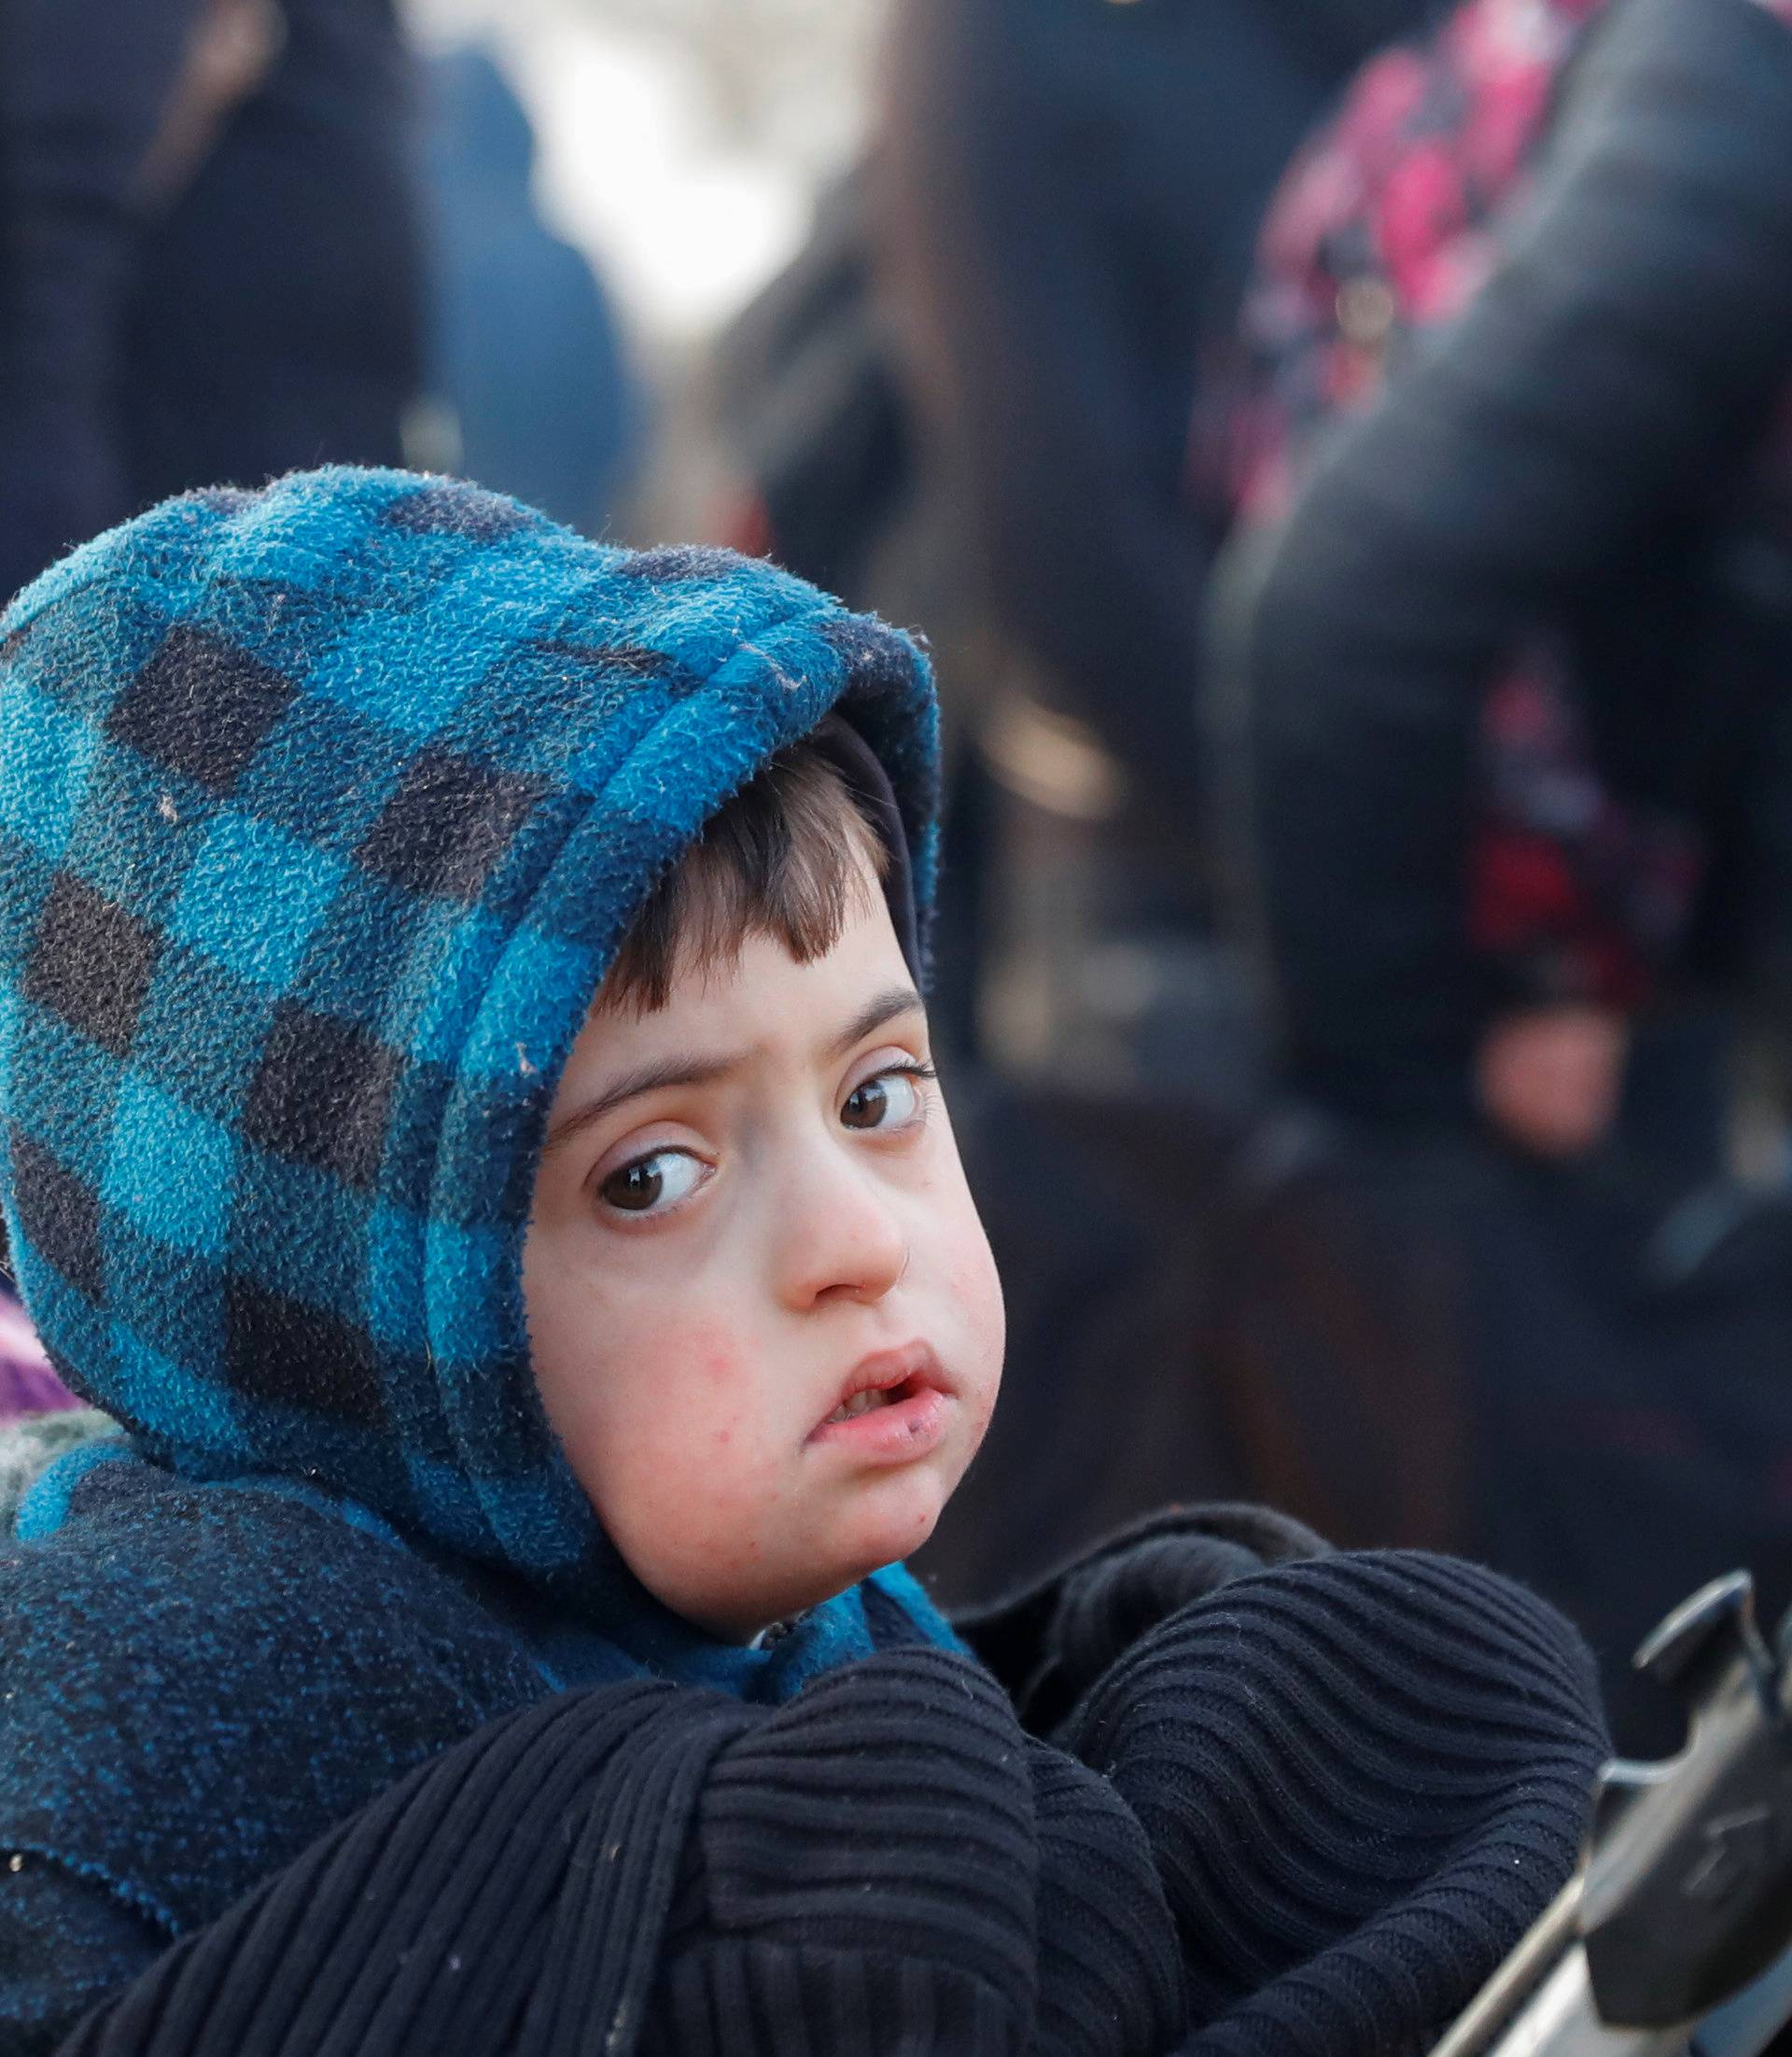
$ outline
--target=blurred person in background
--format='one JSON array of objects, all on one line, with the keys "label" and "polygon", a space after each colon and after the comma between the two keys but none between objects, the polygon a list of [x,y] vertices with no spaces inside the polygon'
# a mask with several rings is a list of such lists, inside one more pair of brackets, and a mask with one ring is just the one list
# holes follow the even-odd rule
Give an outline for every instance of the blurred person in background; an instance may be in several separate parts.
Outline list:
[{"label": "blurred person in background", "polygon": [[390,0],[9,0],[0,11],[0,589],[8,594],[63,551],[139,506],[188,486],[226,477],[249,482],[321,459],[397,461],[401,416],[418,384],[420,273],[407,61]]},{"label": "blurred person in background", "polygon": [[716,413],[731,471],[732,497],[719,523],[732,540],[844,595],[861,595],[875,581],[878,553],[912,492],[917,471],[911,414],[885,312],[878,304],[872,216],[873,175],[863,161],[822,192],[804,247],[722,333],[715,356]]},{"label": "blurred person in background", "polygon": [[999,1056],[1113,1088],[1235,1105],[1248,1069],[1230,983],[1211,946],[1212,888],[1201,805],[1195,707],[1203,577],[1219,533],[1183,491],[1185,434],[1203,329],[1232,316],[1262,206],[1296,143],[1357,62],[1421,11],[1421,0],[1236,0],[1198,7],[1171,0],[904,0],[895,8],[884,89],[873,231],[924,455],[962,498],[981,597],[1013,660],[997,686],[943,668],[947,697],[975,702],[972,720],[1002,793],[992,891],[1004,934],[989,1001]]},{"label": "blurred person in background", "polygon": [[[1729,972],[1751,938],[1783,968],[1792,939],[1762,926],[1791,912],[1766,878],[1785,788],[1767,740],[1792,659],[1792,319],[1785,265],[1765,260],[1792,155],[1660,104],[1682,84],[1658,49],[1623,73],[1657,0],[1469,0],[1429,45],[1397,49],[1372,69],[1276,203],[1248,325],[1256,357],[1242,392],[1214,380],[1248,559],[1260,568],[1248,623],[1248,738],[1265,910],[1294,1073],[1327,1101],[1382,1116],[1480,1111],[1520,1148],[1568,1158],[1595,1148],[1617,1120],[1631,1024]],[[1729,0],[1716,18],[1766,48],[1717,47],[1710,26],[1679,62],[1712,90],[1779,53],[1771,7],[1738,17]],[[1708,1169],[1722,1145],[1715,1116],[1683,1156]],[[1598,176],[1622,186],[1629,205],[1603,201]]]},{"label": "blurred person in background", "polygon": [[436,446],[411,451],[427,468],[463,475],[537,505],[554,518],[595,537],[604,534],[613,517],[643,428],[644,400],[608,295],[586,258],[548,228],[536,206],[533,186],[538,144],[528,115],[502,69],[487,50],[470,46],[446,54],[428,67],[425,158],[431,253],[424,432]]},{"label": "blurred person in background", "polygon": [[[389,0],[0,0],[0,601],[68,548],[145,504],[218,478],[251,483],[320,460],[398,462],[402,418],[419,380],[421,283],[409,63]],[[0,1293],[0,1416],[70,1405],[21,1313]]]},{"label": "blurred person in background", "polygon": [[880,178],[875,162],[862,160],[822,192],[807,243],[721,335],[713,360],[713,412],[728,475],[716,532],[734,547],[772,559],[849,601],[898,623],[925,622],[937,665],[952,685],[941,706],[950,853],[940,878],[936,920],[940,940],[931,1009],[936,1051],[958,1079],[983,1056],[976,1005],[983,956],[987,783],[972,740],[980,700],[974,682],[997,669],[980,582],[970,573],[962,498],[919,443],[888,294],[883,290],[876,218]]},{"label": "blurred person in background", "polygon": [[1237,382],[1215,375],[1197,436],[1197,475],[1226,473],[1240,518],[1218,611],[1216,733],[1225,736],[1291,1086],[1330,1120],[1330,1157],[1277,1202],[1284,1222],[1351,1215],[1360,1281],[1318,1296],[1291,1274],[1275,1321],[1256,1321],[1258,1387],[1315,1421],[1371,1302],[1392,1309],[1386,1406],[1434,1422],[1435,1446],[1389,1444],[1390,1458],[1458,1479],[1441,1539],[1534,1574],[1581,1619],[1609,1664],[1621,1726],[1644,1714],[1622,1686],[1624,1658],[1671,1590],[1750,1560],[1776,1607],[1792,1596],[1792,1412],[1781,1374],[1792,1316],[1785,1198],[1759,1205],[1729,1174],[1729,1059],[1750,999],[1785,1023],[1792,905],[1792,10],[1785,0],[1465,0],[1435,35],[1373,63],[1279,194],[1267,223]]},{"label": "blurred person in background", "polygon": [[985,872],[971,898],[980,928],[982,1092],[959,1095],[966,1157],[1007,1280],[1015,1371],[1030,1401],[995,1427],[999,1459],[972,1476],[930,1549],[928,1570],[959,1596],[999,1589],[1070,1543],[1164,1496],[1243,1493],[1253,1476],[1210,1371],[1213,1294],[1231,1159],[1253,1094],[1255,1029],[1229,952],[1218,942],[1196,707],[1204,581],[1227,511],[1191,503],[1184,473],[1203,338],[1233,329],[1263,206],[1295,148],[1362,57],[1424,13],[1421,0],[903,0],[893,13],[868,213],[884,349],[899,353],[911,465],[966,533],[954,553],[973,635],[938,642],[944,704],[983,765]]}]

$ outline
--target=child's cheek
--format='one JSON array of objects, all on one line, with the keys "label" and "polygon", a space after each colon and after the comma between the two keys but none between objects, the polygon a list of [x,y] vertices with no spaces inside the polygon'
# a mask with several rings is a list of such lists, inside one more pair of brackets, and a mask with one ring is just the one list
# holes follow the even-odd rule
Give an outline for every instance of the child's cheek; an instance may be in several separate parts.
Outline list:
[{"label": "child's cheek", "polygon": [[677,1384],[692,1397],[722,1398],[738,1383],[741,1368],[741,1355],[737,1339],[723,1322],[704,1320],[670,1327],[662,1333],[657,1352],[665,1364],[679,1367]]},{"label": "child's cheek", "polygon": [[643,1425],[643,1441],[661,1449],[667,1477],[680,1476],[693,1465],[700,1467],[710,1498],[730,1498],[755,1449],[753,1354],[726,1322],[697,1319],[664,1331],[654,1339],[655,1364],[647,1372],[642,1397],[651,1418]]},{"label": "child's cheek", "polygon": [[965,1355],[959,1368],[966,1380],[965,1399],[974,1425],[974,1437],[979,1443],[994,1411],[1005,1349],[1005,1312],[1000,1282],[991,1255],[979,1232],[970,1253],[955,1257],[948,1269],[948,1290],[963,1329]]},{"label": "child's cheek", "polygon": [[697,1361],[702,1376],[720,1399],[737,1382],[739,1373],[738,1354],[731,1340],[725,1337],[714,1337],[701,1343],[697,1352]]},{"label": "child's cheek", "polygon": [[608,1371],[621,1402],[613,1410],[617,1435],[657,1466],[670,1466],[674,1472],[696,1450],[711,1451],[721,1430],[732,1439],[743,1412],[742,1357],[737,1345],[719,1321],[694,1320],[682,1323],[643,1322],[635,1329],[627,1346],[612,1352]]},{"label": "child's cheek", "polygon": [[981,1353],[993,1358],[999,1366],[1005,1343],[1005,1312],[1000,1280],[990,1253],[979,1236],[974,1249],[968,1254],[957,1256],[948,1266],[948,1289],[966,1327]]}]

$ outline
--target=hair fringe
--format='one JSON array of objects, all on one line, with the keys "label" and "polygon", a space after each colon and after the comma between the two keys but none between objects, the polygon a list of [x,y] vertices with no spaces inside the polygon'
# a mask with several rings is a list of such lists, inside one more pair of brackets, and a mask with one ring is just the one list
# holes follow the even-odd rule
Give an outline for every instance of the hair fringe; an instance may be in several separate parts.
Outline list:
[{"label": "hair fringe", "polygon": [[651,893],[635,917],[598,994],[597,1006],[645,1015],[665,1006],[676,978],[691,971],[702,974],[733,963],[749,935],[763,935],[780,941],[798,963],[810,963],[832,949],[866,889],[866,871],[880,886],[889,870],[890,855],[839,770],[812,742],[803,741],[779,753],[723,805]]}]

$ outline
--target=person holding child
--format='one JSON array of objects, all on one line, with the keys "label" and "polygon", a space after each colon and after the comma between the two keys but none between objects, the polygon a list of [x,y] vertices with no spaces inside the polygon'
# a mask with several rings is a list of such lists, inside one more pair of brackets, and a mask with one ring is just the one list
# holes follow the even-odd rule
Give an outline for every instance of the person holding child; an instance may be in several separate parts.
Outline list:
[{"label": "person holding child", "polygon": [[1560,1616],[1492,1573],[1414,1553],[1334,1554],[1291,1521],[1237,1507],[1168,1513],[955,1628],[903,1568],[977,1452],[1002,1372],[1001,1297],[931,1066],[922,990],[934,852],[935,715],[925,665],[909,640],[771,567],[720,552],[604,548],[470,485],[336,469],[176,498],[85,547],[23,593],[0,626],[0,1196],[22,1297],[62,1376],[119,1424],[51,1464],[26,1492],[0,1563],[0,2022],[12,2052],[271,2052],[1421,2050],[1469,1997],[1569,1874],[1604,1740],[1586,1651]]}]

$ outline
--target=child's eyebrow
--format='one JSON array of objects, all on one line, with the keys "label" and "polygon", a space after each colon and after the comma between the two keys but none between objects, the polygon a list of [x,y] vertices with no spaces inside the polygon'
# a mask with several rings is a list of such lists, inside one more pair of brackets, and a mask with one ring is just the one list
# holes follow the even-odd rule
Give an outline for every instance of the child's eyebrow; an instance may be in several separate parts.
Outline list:
[{"label": "child's eyebrow", "polygon": [[912,986],[895,985],[874,996],[829,1046],[829,1055],[841,1056],[873,1031],[906,1014],[924,1011],[924,1003],[919,993]]},{"label": "child's eyebrow", "polygon": [[642,1065],[623,1074],[598,1097],[581,1105],[552,1129],[543,1145],[544,1156],[625,1101],[666,1087],[709,1084],[736,1069],[741,1060],[735,1056],[705,1060],[674,1056]]},{"label": "child's eyebrow", "polygon": [[[553,1151],[623,1102],[666,1087],[708,1084],[740,1069],[746,1060],[744,1054],[705,1059],[677,1054],[643,1064],[623,1074],[596,1098],[582,1104],[553,1127],[543,1145],[543,1154]],[[874,996],[827,1046],[828,1056],[838,1057],[874,1031],[903,1015],[925,1011],[921,996],[912,986],[893,986]]]}]

